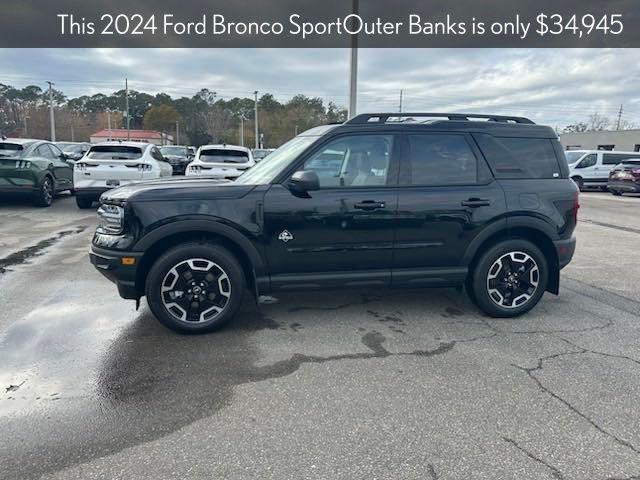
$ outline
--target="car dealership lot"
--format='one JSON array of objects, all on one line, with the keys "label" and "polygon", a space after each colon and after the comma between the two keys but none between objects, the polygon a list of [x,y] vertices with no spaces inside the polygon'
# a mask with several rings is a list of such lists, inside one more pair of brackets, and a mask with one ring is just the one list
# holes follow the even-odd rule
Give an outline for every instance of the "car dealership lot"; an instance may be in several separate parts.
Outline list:
[{"label": "car dealership lot", "polygon": [[96,219],[93,210],[78,210],[72,197],[62,194],[50,209],[35,209],[27,202],[2,200],[0,211],[0,371],[0,478],[148,478],[152,471],[155,478],[525,478],[598,479],[640,476],[640,412],[636,406],[640,387],[640,225],[636,224],[640,196],[617,197],[596,192],[582,194],[576,258],[562,273],[560,297],[546,294],[540,304],[525,316],[514,320],[485,318],[456,290],[365,291],[287,294],[257,310],[247,301],[239,318],[217,334],[182,337],[160,326],[143,304],[138,312],[88,263],[87,250]]}]

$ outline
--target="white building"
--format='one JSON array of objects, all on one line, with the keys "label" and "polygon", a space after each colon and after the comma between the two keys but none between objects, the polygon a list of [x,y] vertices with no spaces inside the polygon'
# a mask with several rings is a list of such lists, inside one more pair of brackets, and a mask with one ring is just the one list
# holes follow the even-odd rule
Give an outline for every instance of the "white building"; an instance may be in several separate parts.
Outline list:
[{"label": "white building", "polygon": [[608,131],[596,131],[564,133],[560,135],[560,141],[565,150],[574,150],[578,149],[589,150],[608,150],[631,151],[640,151],[640,129],[629,129],[631,130]]}]

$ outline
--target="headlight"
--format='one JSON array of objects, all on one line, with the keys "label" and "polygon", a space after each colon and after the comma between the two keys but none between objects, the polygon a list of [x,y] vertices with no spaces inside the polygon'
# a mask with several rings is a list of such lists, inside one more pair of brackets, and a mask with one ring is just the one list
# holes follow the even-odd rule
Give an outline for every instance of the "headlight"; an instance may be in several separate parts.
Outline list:
[{"label": "headlight", "polygon": [[120,206],[104,204],[99,207],[97,212],[98,220],[97,232],[104,234],[117,235],[122,233],[124,228],[124,209]]}]

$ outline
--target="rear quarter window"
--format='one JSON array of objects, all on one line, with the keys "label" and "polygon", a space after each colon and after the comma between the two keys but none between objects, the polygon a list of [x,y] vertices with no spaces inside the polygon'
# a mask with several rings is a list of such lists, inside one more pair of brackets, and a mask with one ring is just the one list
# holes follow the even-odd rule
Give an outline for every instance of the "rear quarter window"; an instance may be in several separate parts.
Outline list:
[{"label": "rear quarter window", "polygon": [[485,134],[473,135],[494,173],[495,177],[499,179],[544,179],[559,178],[563,176],[558,161],[552,140],[541,138],[503,137],[495,137]]}]

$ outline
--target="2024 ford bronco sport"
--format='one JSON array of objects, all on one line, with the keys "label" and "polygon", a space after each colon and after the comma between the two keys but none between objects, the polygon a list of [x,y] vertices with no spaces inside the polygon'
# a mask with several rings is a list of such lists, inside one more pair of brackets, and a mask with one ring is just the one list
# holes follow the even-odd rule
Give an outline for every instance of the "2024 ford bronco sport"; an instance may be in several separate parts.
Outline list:
[{"label": "2024 ford bronco sport", "polygon": [[573,232],[577,222],[578,189],[569,178],[564,154],[553,130],[524,118],[483,115],[409,113],[397,114],[361,114],[343,124],[314,127],[291,140],[233,182],[201,178],[150,181],[114,189],[102,195],[97,229],[91,246],[91,262],[108,278],[115,282],[122,298],[139,300],[145,294],[152,312],[166,327],[185,332],[210,331],[235,316],[246,288],[256,296],[283,290],[357,287],[463,286],[479,308],[492,317],[514,317],[530,310],[546,291],[558,294],[560,270],[571,260],[575,247]]}]

